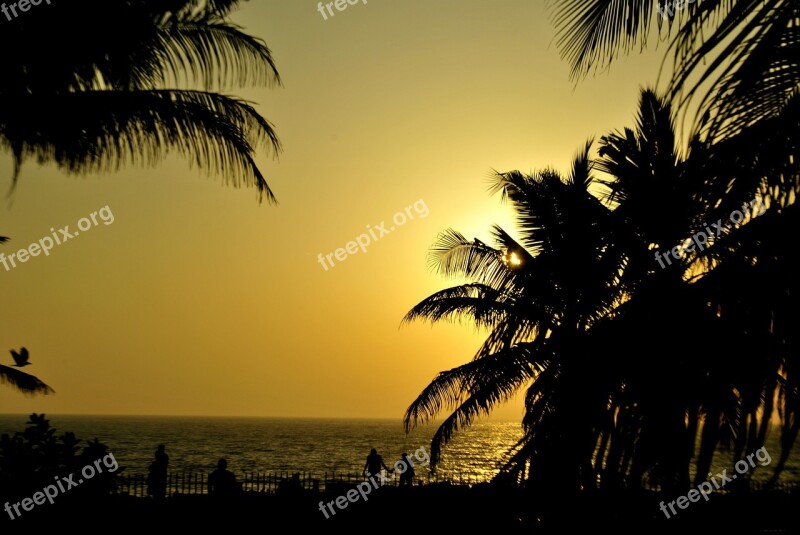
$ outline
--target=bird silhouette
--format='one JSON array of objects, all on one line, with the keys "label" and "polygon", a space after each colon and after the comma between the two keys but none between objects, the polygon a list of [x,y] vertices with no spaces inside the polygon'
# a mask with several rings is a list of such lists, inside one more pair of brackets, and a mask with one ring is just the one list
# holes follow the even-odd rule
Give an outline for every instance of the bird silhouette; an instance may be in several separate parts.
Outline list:
[{"label": "bird silhouette", "polygon": [[29,354],[28,350],[23,346],[18,354],[14,349],[10,350],[10,351],[15,362],[14,366],[19,367],[23,367],[31,364],[28,362],[29,358]]}]

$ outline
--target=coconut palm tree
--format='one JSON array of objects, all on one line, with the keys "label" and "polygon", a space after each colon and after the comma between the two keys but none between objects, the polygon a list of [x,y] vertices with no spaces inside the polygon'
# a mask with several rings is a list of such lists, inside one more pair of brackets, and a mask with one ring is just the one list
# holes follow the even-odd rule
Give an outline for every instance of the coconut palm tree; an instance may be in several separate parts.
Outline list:
[{"label": "coconut palm tree", "polygon": [[451,230],[442,233],[431,254],[432,265],[444,275],[466,277],[470,282],[439,292],[421,302],[406,315],[405,322],[423,318],[432,322],[466,317],[491,333],[471,362],[440,374],[408,408],[405,419],[407,429],[431,418],[443,408],[454,410],[435,433],[431,446],[432,464],[438,463],[441,448],[459,428],[470,424],[479,414],[488,414],[495,405],[508,399],[529,382],[528,397],[532,405],[526,416],[526,426],[543,438],[536,446],[543,458],[576,453],[564,451],[563,445],[585,445],[585,437],[568,436],[580,426],[564,426],[565,419],[581,417],[573,400],[555,385],[577,381],[570,358],[582,342],[581,334],[621,298],[613,283],[620,268],[617,246],[604,232],[610,211],[590,191],[594,183],[590,170],[588,143],[574,160],[572,172],[566,178],[549,168],[527,176],[518,172],[496,173],[491,187],[512,203],[518,214],[520,240],[516,240],[499,226],[493,227],[494,247]]},{"label": "coconut palm tree", "polygon": [[[792,265],[794,253],[775,244],[774,238],[797,226],[793,214],[798,185],[798,96],[800,92],[800,34],[797,30],[800,6],[792,0],[713,0],[691,3],[632,1],[622,4],[606,0],[551,0],[561,53],[571,63],[573,80],[583,77],[594,68],[605,69],[616,56],[647,44],[654,22],[658,24],[658,39],[668,41],[674,65],[668,93],[686,113],[694,101],[697,107],[692,133],[715,143],[715,150],[706,152],[708,160],[703,162],[705,189],[698,198],[709,208],[709,213],[728,214],[755,192],[772,199],[777,212],[744,231],[727,236],[705,258],[702,284],[712,295],[718,314],[745,331],[766,330],[772,343],[761,344],[762,359],[745,390],[738,390],[744,402],[739,413],[725,415],[717,407],[704,417],[705,424],[719,420],[719,425],[705,425],[697,474],[704,473],[720,435],[736,435],[735,456],[740,458],[744,446],[763,442],[769,417],[773,408],[773,393],[778,389],[782,419],[783,463],[798,434],[797,403],[796,353],[785,323],[795,321],[791,299],[795,294],[793,277],[775,265]],[[751,282],[756,291],[742,292],[742,280]],[[775,476],[784,466],[779,462]]]},{"label": "coconut palm tree", "polygon": [[[749,214],[709,239],[708,245],[675,257],[668,264],[658,259],[717,220],[737,197],[767,194],[770,199],[788,199],[797,194],[796,143],[785,142],[772,163],[744,159],[737,170],[731,148],[791,138],[797,124],[791,109],[717,145],[694,138],[687,153],[677,151],[674,114],[668,100],[645,90],[640,101],[636,127],[602,137],[597,160],[590,160],[588,145],[579,156],[569,178],[548,170],[526,176],[517,172],[497,174],[494,187],[510,200],[517,214],[519,241],[495,226],[495,247],[446,231],[432,250],[432,265],[444,274],[466,277],[470,282],[432,295],[411,310],[404,320],[439,320],[468,318],[491,333],[471,363],[440,374],[408,408],[405,419],[407,430],[431,418],[442,409],[453,410],[432,438],[432,464],[455,432],[525,387],[524,437],[512,450],[504,471],[548,492],[650,483],[671,491],[688,488],[693,458],[696,479],[703,480],[716,450],[727,441],[734,441],[737,458],[763,445],[765,429],[774,409],[771,394],[780,388],[780,407],[784,418],[784,455],[796,438],[798,356],[789,328],[797,309],[792,274],[781,267],[789,246],[773,238],[765,251],[761,242],[780,225],[796,221],[776,202],[762,218]],[[740,156],[763,154],[764,147],[754,147]],[[726,203],[715,202],[726,185]],[[770,295],[759,293],[769,282]]]},{"label": "coconut palm tree", "polygon": [[[710,144],[694,139],[683,159],[674,157],[674,125],[668,120],[666,103],[644,98],[635,132],[616,133],[602,138],[598,168],[609,175],[610,201],[617,203],[612,219],[620,218],[614,226],[634,229],[641,255],[663,254],[721,219],[726,222],[704,251],[696,250],[663,269],[648,274],[632,253],[621,280],[631,298],[614,315],[599,322],[593,334],[593,347],[615,353],[621,362],[620,392],[612,392],[609,408],[616,422],[597,437],[603,448],[594,455],[598,475],[627,476],[628,482],[636,485],[645,473],[663,487],[687,488],[689,467],[699,435],[699,447],[695,460],[695,484],[704,480],[719,445],[733,442],[736,460],[764,444],[767,426],[774,411],[773,395],[779,383],[790,393],[799,386],[792,370],[799,356],[787,347],[785,329],[775,328],[793,319],[792,288],[797,284],[789,273],[773,266],[791,264],[792,254],[786,246],[764,250],[764,243],[794,225],[791,205],[798,189],[796,99],[791,100],[779,117],[766,119],[720,143]],[[788,455],[797,433],[792,430],[797,401],[784,396],[778,408],[785,421],[783,455]],[[758,197],[772,205],[764,217],[733,216],[746,200]],[[766,268],[770,265],[769,298],[763,296]],[[676,350],[670,342],[678,338],[693,342]],[[653,361],[642,366],[643,347]],[[655,364],[660,373],[654,377],[650,364]],[[621,443],[614,447],[613,437],[625,438]]]},{"label": "coconut palm tree", "polygon": [[247,34],[227,20],[228,14],[239,4],[238,0],[88,0],[80,2],[44,4],[3,24],[0,47],[8,52],[0,55],[0,145],[13,154],[15,184],[25,160],[56,164],[63,171],[74,174],[115,170],[126,164],[155,165],[169,154],[178,153],[209,173],[220,173],[228,185],[253,187],[271,203],[275,199],[255,161],[255,151],[260,147],[277,152],[281,147],[272,126],[249,103],[221,92],[235,85],[264,85],[281,83],[270,51],[262,41]]}]

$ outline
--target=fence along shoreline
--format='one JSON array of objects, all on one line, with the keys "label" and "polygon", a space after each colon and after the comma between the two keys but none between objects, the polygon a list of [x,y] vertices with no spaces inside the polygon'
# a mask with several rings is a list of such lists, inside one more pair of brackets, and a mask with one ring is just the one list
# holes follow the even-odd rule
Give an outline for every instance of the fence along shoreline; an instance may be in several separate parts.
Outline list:
[{"label": "fence along shoreline", "polygon": [[[355,484],[366,480],[361,475],[349,472],[341,473],[327,472],[320,477],[308,472],[243,472],[237,474],[237,481],[241,484],[243,492],[268,493],[275,493],[281,484],[289,484],[296,473],[299,477],[299,482],[303,491],[325,491],[331,486],[337,487],[343,484]],[[167,495],[179,494],[184,495],[207,494],[208,472],[188,472],[182,471],[169,473],[167,481]],[[137,497],[147,497],[147,476],[143,474],[120,474],[117,478],[117,493]],[[470,485],[489,481],[462,475],[446,477],[429,475],[415,476],[415,484],[448,483],[456,485]],[[399,478],[394,478],[384,486],[399,486]]]}]

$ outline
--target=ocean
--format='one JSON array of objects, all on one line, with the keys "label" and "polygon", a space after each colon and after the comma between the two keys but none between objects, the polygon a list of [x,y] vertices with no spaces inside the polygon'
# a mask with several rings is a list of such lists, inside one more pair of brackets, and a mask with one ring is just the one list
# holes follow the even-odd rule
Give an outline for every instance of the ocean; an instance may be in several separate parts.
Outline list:
[{"label": "ocean", "polygon": [[[171,471],[212,472],[220,456],[227,458],[229,469],[237,473],[303,472],[321,476],[330,472],[360,474],[371,448],[376,448],[390,467],[404,451],[412,454],[422,448],[419,458],[429,453],[431,438],[437,427],[428,424],[405,435],[401,420],[262,418],[115,416],[80,416],[54,415],[47,418],[59,434],[71,430],[82,440],[98,439],[106,445],[126,474],[145,474],[158,444],[165,444]],[[456,435],[454,440],[444,451],[437,475],[455,480],[486,481],[496,474],[506,452],[521,435],[520,422],[482,420]],[[752,476],[757,482],[769,479],[780,452],[777,429],[773,429],[766,446],[771,458],[771,466],[755,468]],[[22,415],[0,415],[0,434],[23,431],[27,417]],[[780,480],[791,483],[800,483],[800,455],[795,451],[788,461]],[[726,469],[733,472],[731,455],[723,452],[715,456],[714,474]]]},{"label": "ocean", "polygon": [[[371,448],[376,448],[388,466],[399,460],[402,452],[413,454],[421,447],[420,458],[429,453],[431,437],[436,430],[435,426],[426,426],[405,435],[401,420],[262,418],[115,416],[80,416],[55,415],[47,417],[58,432],[72,431],[82,440],[100,439],[128,474],[145,474],[159,444],[165,444],[171,471],[211,472],[221,456],[227,459],[229,469],[235,472],[308,472],[318,475],[334,472],[360,474]],[[521,436],[520,423],[484,421],[459,434],[452,446],[446,449],[438,473],[443,476],[457,476],[483,481],[496,474],[504,453]],[[21,415],[0,415],[0,434],[23,431],[28,417]]]}]

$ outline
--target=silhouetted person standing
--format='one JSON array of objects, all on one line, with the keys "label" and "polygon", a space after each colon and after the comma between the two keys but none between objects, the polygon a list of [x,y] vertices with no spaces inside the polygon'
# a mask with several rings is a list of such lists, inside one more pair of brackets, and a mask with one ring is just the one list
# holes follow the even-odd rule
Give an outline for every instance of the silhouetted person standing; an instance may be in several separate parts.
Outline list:
[{"label": "silhouetted person standing", "polygon": [[[415,476],[415,472],[413,462],[405,451],[401,456],[401,461],[404,466],[404,471],[402,471],[400,476],[399,483],[400,487],[413,485],[413,479]],[[396,463],[395,468],[400,471]]]},{"label": "silhouetted person standing", "polygon": [[165,452],[165,447],[162,443],[158,447],[155,453],[155,458],[149,467],[148,484],[148,495],[152,496],[157,499],[162,499],[166,496],[167,474],[169,460],[169,456]]},{"label": "silhouetted person standing", "polygon": [[368,473],[370,479],[377,478],[377,485],[380,486],[381,482],[380,473],[382,468],[389,472],[390,470],[384,463],[382,456],[380,456],[374,447],[366,459],[366,463],[362,471],[362,475]]},{"label": "silhouetted person standing", "polygon": [[208,490],[210,495],[218,498],[229,499],[239,495],[240,487],[236,480],[235,475],[227,469],[227,462],[224,458],[220,458],[218,462],[217,469],[210,474],[208,480]]}]

